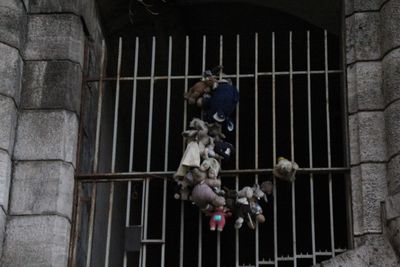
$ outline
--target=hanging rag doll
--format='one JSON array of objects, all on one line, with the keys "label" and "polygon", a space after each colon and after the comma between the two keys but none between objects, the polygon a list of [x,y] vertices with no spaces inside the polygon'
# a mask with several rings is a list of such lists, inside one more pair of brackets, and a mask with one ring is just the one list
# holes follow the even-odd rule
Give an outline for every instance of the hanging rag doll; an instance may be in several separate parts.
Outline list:
[{"label": "hanging rag doll", "polygon": [[293,161],[290,161],[283,157],[279,157],[278,159],[278,163],[274,166],[273,173],[275,176],[281,179],[286,181],[293,182],[295,179],[295,174],[299,167],[297,163]]}]

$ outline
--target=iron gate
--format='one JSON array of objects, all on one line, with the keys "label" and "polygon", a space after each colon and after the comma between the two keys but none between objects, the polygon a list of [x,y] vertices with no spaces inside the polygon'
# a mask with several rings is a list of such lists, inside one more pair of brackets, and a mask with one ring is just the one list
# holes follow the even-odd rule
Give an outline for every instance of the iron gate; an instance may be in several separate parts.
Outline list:
[{"label": "iron gate", "polygon": [[[156,74],[157,56],[156,37],[151,38],[150,72],[146,75],[138,75],[141,65],[139,37],[135,39],[133,48],[133,76],[123,75],[122,61],[132,61],[123,56],[123,39],[118,41],[116,76],[106,76],[106,45],[102,43],[101,70],[100,77],[88,77],[84,84],[95,84],[98,91],[92,173],[80,173],[77,177],[75,214],[70,262],[72,266],[97,266],[93,261],[100,262],[106,266],[115,266],[117,262],[125,266],[191,266],[195,261],[197,266],[210,266],[210,261],[219,266],[304,266],[322,261],[346,250],[347,242],[335,242],[348,234],[348,199],[343,197],[348,169],[346,156],[341,162],[332,160],[333,145],[345,147],[331,139],[338,140],[334,135],[342,135],[342,131],[332,130],[344,116],[332,118],[343,103],[337,101],[341,91],[341,82],[331,83],[332,79],[341,80],[342,68],[332,68],[329,63],[328,32],[323,31],[315,45],[321,45],[320,50],[314,50],[310,31],[304,33],[304,51],[305,69],[295,69],[293,49],[293,33],[289,32],[284,39],[288,46],[285,57],[288,62],[288,69],[278,69],[277,58],[282,56],[281,47],[277,48],[275,32],[266,38],[270,41],[269,48],[270,69],[266,71],[260,69],[259,62],[261,50],[258,33],[253,36],[253,44],[241,41],[241,36],[235,36],[235,53],[229,53],[229,61],[234,57],[235,71],[222,76],[232,79],[240,91],[241,99],[236,111],[236,127],[231,139],[236,148],[234,163],[221,172],[222,182],[235,189],[247,184],[257,183],[272,176],[272,169],[279,153],[285,152],[287,157],[296,160],[296,148],[300,147],[305,159],[299,169],[296,182],[290,184],[280,182],[273,178],[274,188],[267,226],[260,225],[253,231],[232,229],[210,236],[205,227],[203,214],[188,203],[171,199],[172,175],[179,162],[170,155],[173,150],[183,151],[184,143],[176,144],[176,134],[185,129],[193,114],[200,116],[183,102],[182,116],[179,120],[182,127],[173,133],[170,124],[178,119],[171,115],[177,107],[171,101],[178,87],[173,85],[174,81],[183,82],[183,91],[187,91],[192,82],[201,78],[200,74],[190,74],[190,38],[185,37],[182,63],[184,74],[173,75],[173,37],[168,37],[167,74],[160,75]],[[112,126],[110,170],[106,172],[100,170],[101,137],[105,111],[105,92],[113,91]],[[241,50],[243,49],[254,51],[253,73],[241,73]],[[129,83],[131,114],[123,114],[120,110],[122,83]],[[143,169],[135,166],[137,145],[146,149],[146,160]],[[165,146],[157,152],[162,154],[162,168],[154,170],[152,157],[161,157],[154,152],[154,145],[157,141]],[[119,155],[118,149],[128,151],[128,167],[122,171],[116,167]],[[207,36],[202,36],[201,69],[207,69]],[[224,66],[224,36],[218,36],[218,64]],[[119,131],[125,126],[129,133],[129,140],[118,146]],[[164,116],[161,129],[155,125],[155,111],[162,107],[166,109],[156,116]],[[312,56],[320,58],[324,63],[321,69],[312,68]],[[248,115],[252,109],[251,129],[241,129],[242,125],[249,126],[242,114]],[[252,169],[241,164],[248,156],[253,163]],[[142,128],[146,128],[147,142],[138,141],[134,138],[143,138]],[[286,103],[286,113],[282,114],[279,100]],[[165,88],[161,103],[157,86]],[[119,121],[126,115],[129,123],[122,127]],[[147,90],[146,99],[138,93],[140,89]],[[295,96],[298,86],[305,89],[299,95]],[[268,130],[269,141],[265,141],[263,133]],[[283,142],[288,143],[283,150],[277,148]],[[287,93],[281,93],[283,83],[288,89]],[[137,123],[144,116],[148,124]],[[124,229],[120,226],[121,216],[124,216]],[[249,98],[244,88],[252,88]],[[143,110],[142,102],[147,102],[148,110]],[[270,151],[266,157],[265,146],[266,142]],[[251,81],[251,85],[242,85],[244,80]],[[282,131],[286,137],[278,142]],[[306,204],[300,202],[297,196],[305,199]],[[224,237],[225,232],[232,233],[229,238]],[[298,126],[295,121],[300,121],[306,125]],[[282,120],[286,123],[285,127],[279,125]],[[176,213],[178,218],[168,219]],[[313,128],[316,123],[322,130]],[[243,140],[248,131],[252,133]],[[225,248],[227,243],[235,245]],[[178,222],[177,231],[173,226]],[[335,98],[332,105],[332,93]],[[176,237],[167,237],[179,233]],[[290,206],[290,213],[285,209]]]}]

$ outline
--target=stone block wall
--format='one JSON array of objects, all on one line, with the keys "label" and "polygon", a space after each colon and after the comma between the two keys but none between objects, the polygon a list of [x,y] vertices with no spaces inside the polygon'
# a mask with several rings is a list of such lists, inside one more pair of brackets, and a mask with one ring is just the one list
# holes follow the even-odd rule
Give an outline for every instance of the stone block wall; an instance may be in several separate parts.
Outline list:
[{"label": "stone block wall", "polygon": [[345,0],[346,50],[348,112],[350,147],[351,175],[354,243],[355,249],[341,255],[327,262],[323,262],[320,266],[399,266],[400,246],[400,169],[400,88],[400,6],[400,0]]},{"label": "stone block wall", "polygon": [[67,266],[72,216],[73,198],[81,99],[82,77],[84,64],[85,44],[89,47],[89,53],[97,57],[103,37],[94,0],[86,1],[73,0],[69,1],[47,0],[2,0],[0,4],[0,240],[1,266]]}]

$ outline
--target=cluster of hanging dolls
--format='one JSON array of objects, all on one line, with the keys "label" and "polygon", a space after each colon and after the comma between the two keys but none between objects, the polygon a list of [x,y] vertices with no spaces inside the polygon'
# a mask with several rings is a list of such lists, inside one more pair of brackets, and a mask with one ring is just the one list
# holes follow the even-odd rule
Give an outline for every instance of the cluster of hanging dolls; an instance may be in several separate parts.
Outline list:
[{"label": "cluster of hanging dolls", "polygon": [[[234,123],[230,116],[234,111],[239,99],[239,94],[237,89],[230,80],[216,78],[222,67],[218,67],[212,71],[205,71],[203,78],[191,87],[183,97],[190,103],[202,108],[203,119],[193,118],[189,125],[189,129],[182,133],[187,145],[174,179],[177,185],[174,197],[178,199],[190,201],[199,207],[206,215],[210,216],[210,230],[222,231],[227,217],[233,216],[235,221],[235,228],[240,229],[245,221],[250,229],[255,229],[256,222],[261,223],[265,221],[262,209],[258,201],[263,200],[267,201],[267,196],[272,195],[273,185],[271,181],[266,181],[259,185],[247,186],[238,191],[225,188],[221,190],[221,181],[218,175],[221,169],[220,160],[228,161],[234,152],[234,146],[226,141],[222,129],[234,130]],[[284,158],[279,158],[273,172],[275,176],[292,182],[299,165]]]}]

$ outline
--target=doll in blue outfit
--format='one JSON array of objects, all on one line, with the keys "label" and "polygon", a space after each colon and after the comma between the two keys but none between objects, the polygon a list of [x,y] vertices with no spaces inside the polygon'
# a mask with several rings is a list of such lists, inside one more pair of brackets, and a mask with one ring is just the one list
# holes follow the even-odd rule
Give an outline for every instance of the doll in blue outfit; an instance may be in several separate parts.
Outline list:
[{"label": "doll in blue outfit", "polygon": [[212,90],[211,95],[206,95],[203,97],[203,101],[202,105],[204,113],[204,117],[205,121],[212,123],[213,122],[224,123],[229,131],[232,131],[234,128],[234,123],[230,117],[234,110],[239,100],[239,94],[237,89],[232,83],[225,79],[221,79],[214,90]]}]

